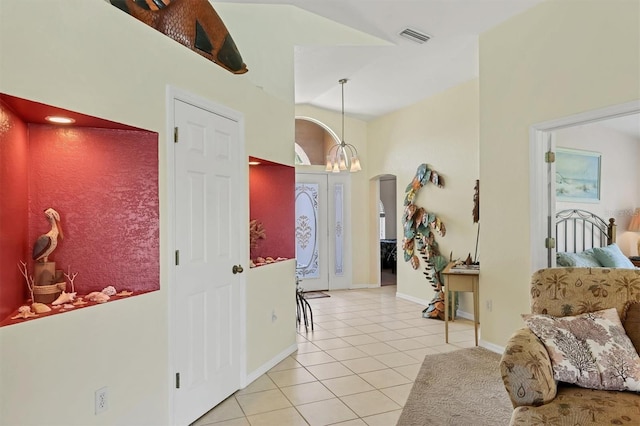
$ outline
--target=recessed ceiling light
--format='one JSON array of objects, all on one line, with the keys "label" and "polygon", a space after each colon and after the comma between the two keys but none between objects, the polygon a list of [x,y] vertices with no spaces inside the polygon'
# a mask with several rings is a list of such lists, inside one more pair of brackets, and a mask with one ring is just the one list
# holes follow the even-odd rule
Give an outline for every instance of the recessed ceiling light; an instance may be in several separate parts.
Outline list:
[{"label": "recessed ceiling light", "polygon": [[67,117],[59,116],[48,116],[44,118],[51,123],[62,124],[71,124],[75,122],[75,120],[71,118]]},{"label": "recessed ceiling light", "polygon": [[248,164],[253,166],[255,165],[259,165],[262,163],[258,161],[249,161],[249,163]]}]

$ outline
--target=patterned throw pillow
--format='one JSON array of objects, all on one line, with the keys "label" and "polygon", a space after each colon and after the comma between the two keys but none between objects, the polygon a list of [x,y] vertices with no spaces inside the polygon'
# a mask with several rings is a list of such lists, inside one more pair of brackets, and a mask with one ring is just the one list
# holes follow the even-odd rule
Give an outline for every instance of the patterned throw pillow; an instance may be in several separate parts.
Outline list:
[{"label": "patterned throw pillow", "polygon": [[625,306],[622,318],[623,327],[638,353],[640,354],[640,301],[628,301]]},{"label": "patterned throw pillow", "polygon": [[523,316],[527,325],[537,337],[541,339],[547,350],[551,359],[555,380],[575,384],[581,387],[595,389],[640,391],[640,358],[624,329],[615,307],[605,310],[573,316],[557,317],[546,315],[527,315]]}]

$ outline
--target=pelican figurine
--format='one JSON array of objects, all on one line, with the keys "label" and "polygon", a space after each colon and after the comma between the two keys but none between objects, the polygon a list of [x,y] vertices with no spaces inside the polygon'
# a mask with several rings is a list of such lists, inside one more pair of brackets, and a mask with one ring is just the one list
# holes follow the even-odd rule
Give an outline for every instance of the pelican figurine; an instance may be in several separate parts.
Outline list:
[{"label": "pelican figurine", "polygon": [[32,257],[34,261],[43,262],[48,262],[48,256],[53,252],[57,245],[57,239],[59,235],[62,240],[63,238],[63,233],[60,224],[60,216],[58,212],[52,208],[47,208],[44,213],[51,225],[51,230],[45,234],[41,235],[35,242],[33,249]]}]

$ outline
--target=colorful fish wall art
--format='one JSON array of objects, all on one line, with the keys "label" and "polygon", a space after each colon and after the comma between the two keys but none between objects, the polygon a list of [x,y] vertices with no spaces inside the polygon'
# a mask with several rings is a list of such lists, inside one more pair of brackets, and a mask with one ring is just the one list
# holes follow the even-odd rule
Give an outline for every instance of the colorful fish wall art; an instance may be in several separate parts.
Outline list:
[{"label": "colorful fish wall art", "polygon": [[247,72],[248,70],[235,43],[225,25],[208,0],[109,0],[111,4],[195,52],[234,74],[242,74]]}]

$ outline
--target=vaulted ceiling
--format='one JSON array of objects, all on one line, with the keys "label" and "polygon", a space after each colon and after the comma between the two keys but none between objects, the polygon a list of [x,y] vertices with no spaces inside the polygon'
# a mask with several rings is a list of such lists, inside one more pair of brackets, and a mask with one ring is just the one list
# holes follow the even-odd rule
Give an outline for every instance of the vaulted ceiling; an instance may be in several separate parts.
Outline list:
[{"label": "vaulted ceiling", "polygon": [[[478,76],[478,36],[485,31],[541,2],[543,0],[225,0],[229,3],[289,4],[386,41],[386,45],[366,46],[297,46],[295,50],[295,102],[337,111],[341,110],[341,90],[338,80],[345,78],[350,80],[345,86],[345,113],[366,120],[383,115],[409,105]],[[421,45],[402,37],[398,33],[408,28],[429,35],[431,39]]]}]

